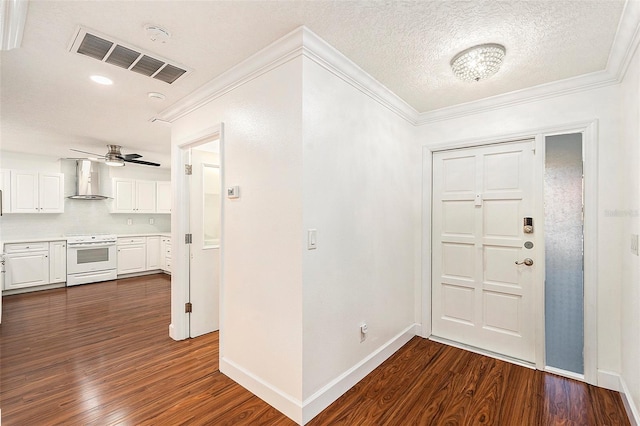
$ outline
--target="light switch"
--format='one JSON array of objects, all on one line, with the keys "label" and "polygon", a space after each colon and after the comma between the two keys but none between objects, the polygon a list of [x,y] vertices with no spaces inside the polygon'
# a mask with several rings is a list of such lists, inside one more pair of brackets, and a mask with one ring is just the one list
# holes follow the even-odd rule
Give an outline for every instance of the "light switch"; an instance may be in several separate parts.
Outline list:
[{"label": "light switch", "polygon": [[240,197],[239,190],[239,186],[233,186],[227,188],[227,197],[230,199],[235,199]]},{"label": "light switch", "polygon": [[317,230],[315,229],[309,229],[308,232],[308,250],[312,250],[317,248]]}]

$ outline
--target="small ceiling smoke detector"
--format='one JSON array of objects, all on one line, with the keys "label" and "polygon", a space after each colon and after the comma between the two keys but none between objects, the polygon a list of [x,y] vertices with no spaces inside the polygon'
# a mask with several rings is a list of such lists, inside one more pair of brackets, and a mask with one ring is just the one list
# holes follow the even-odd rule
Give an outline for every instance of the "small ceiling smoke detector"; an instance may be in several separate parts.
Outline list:
[{"label": "small ceiling smoke detector", "polygon": [[145,26],[145,30],[149,39],[155,42],[157,41],[161,43],[165,43],[170,39],[171,35],[169,31],[161,27],[154,25],[149,24]]},{"label": "small ceiling smoke detector", "polygon": [[148,96],[150,99],[159,100],[163,100],[166,98],[164,94],[156,92],[150,92],[149,91]]}]

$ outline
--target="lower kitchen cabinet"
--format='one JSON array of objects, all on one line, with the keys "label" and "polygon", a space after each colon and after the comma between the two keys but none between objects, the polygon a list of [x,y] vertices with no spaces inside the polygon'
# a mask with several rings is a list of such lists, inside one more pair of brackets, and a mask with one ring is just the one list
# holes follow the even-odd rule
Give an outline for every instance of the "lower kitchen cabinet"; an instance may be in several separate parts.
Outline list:
[{"label": "lower kitchen cabinet", "polygon": [[66,252],[66,241],[53,241],[49,243],[49,277],[50,283],[57,283],[66,282],[66,269],[67,265]]},{"label": "lower kitchen cabinet", "polygon": [[161,237],[160,269],[167,273],[171,273],[172,269],[171,267],[172,255],[171,256],[172,241],[170,237]]},{"label": "lower kitchen cabinet", "polygon": [[118,275],[142,272],[146,271],[146,237],[134,237],[132,238],[117,238],[117,273]]},{"label": "lower kitchen cabinet", "polygon": [[159,236],[152,236],[146,238],[146,270],[157,270],[161,269],[160,254],[161,256],[161,240]]},{"label": "lower kitchen cabinet", "polygon": [[49,246],[47,242],[44,243],[5,244],[5,275],[4,290],[12,290],[48,284],[50,283],[49,278],[50,267],[49,260]]}]

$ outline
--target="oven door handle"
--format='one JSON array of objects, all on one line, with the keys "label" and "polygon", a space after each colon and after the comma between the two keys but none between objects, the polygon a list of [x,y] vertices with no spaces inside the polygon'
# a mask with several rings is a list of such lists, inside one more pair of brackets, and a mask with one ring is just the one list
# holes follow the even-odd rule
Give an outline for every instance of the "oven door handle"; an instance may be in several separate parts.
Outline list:
[{"label": "oven door handle", "polygon": [[72,249],[91,248],[96,248],[115,247],[116,245],[115,241],[114,243],[96,243],[78,244],[68,243],[67,245],[68,249]]}]

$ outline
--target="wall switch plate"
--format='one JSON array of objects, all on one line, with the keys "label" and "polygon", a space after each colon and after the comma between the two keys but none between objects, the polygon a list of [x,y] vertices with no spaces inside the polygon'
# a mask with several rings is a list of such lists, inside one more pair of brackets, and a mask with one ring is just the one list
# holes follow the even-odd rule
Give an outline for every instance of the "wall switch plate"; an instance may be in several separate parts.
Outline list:
[{"label": "wall switch plate", "polygon": [[240,198],[239,190],[239,186],[233,186],[227,188],[227,197],[230,199]]},{"label": "wall switch plate", "polygon": [[637,255],[635,256],[640,256],[639,245],[639,235],[637,234],[631,234],[631,242],[630,246],[631,250],[631,253]]},{"label": "wall switch plate", "polygon": [[317,248],[317,230],[315,229],[308,229],[308,250],[313,250]]},{"label": "wall switch plate", "polygon": [[128,218],[127,221],[127,225],[132,225],[132,219]]},{"label": "wall switch plate", "polygon": [[154,219],[152,218],[149,219],[149,224],[152,225],[154,224]]}]

